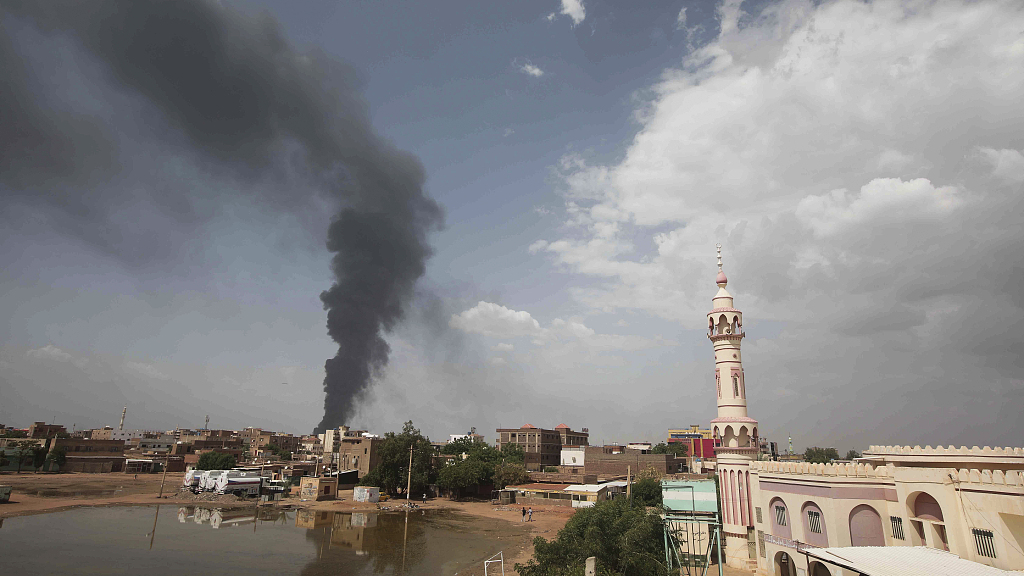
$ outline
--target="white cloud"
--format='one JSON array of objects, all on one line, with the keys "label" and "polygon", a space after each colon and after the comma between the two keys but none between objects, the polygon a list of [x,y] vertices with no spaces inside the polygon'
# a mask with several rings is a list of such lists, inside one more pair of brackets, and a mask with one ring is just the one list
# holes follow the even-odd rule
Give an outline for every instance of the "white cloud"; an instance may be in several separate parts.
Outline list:
[{"label": "white cloud", "polygon": [[495,366],[507,365],[507,360],[502,357],[493,357],[489,359],[489,363]]},{"label": "white cloud", "polygon": [[677,15],[676,26],[677,30],[685,29],[687,20],[686,7],[682,7]]},{"label": "white cloud", "polygon": [[467,332],[499,337],[533,336],[542,335],[544,331],[538,322],[528,312],[512,310],[500,305],[480,300],[476,306],[451,317],[448,326]]},{"label": "white cloud", "polygon": [[505,128],[503,133],[503,137],[507,137],[513,135],[515,132],[515,130],[511,128]]},{"label": "white cloud", "polygon": [[30,350],[25,354],[31,358],[57,361],[62,362],[68,362],[73,359],[72,355],[65,352],[59,348],[51,344],[49,344],[40,348]]},{"label": "white cloud", "polygon": [[[676,346],[677,342],[659,337],[651,338],[635,335],[600,334],[577,319],[555,318],[546,329],[528,312],[512,310],[497,304],[481,301],[474,307],[451,316],[449,326],[466,332],[501,338],[529,337],[534,345],[552,347],[563,350],[567,348],[593,350],[639,350],[665,346]],[[507,343],[500,343],[491,347],[491,351],[511,351],[514,345]]]},{"label": "white cloud", "polygon": [[531,76],[536,77],[540,77],[544,75],[544,71],[531,63],[528,62],[523,64],[519,65],[519,70],[524,73]]},{"label": "white cloud", "polygon": [[131,361],[125,363],[125,368],[131,372],[152,379],[169,380],[170,376],[162,372],[152,365],[147,363]]},{"label": "white cloud", "polygon": [[[795,390],[801,399],[822,393],[800,383],[849,380],[852,369],[858,386],[891,395],[887,381],[914,382],[935,397],[954,393],[956,375],[985,370],[992,384],[987,402],[1007,403],[1006,367],[1013,357],[1008,342],[980,344],[984,323],[1024,317],[1021,269],[1024,264],[1024,227],[1020,226],[1018,195],[1007,194],[1007,186],[1024,182],[1024,157],[1018,149],[1024,121],[1024,6],[1010,2],[832,2],[820,4],[795,0],[772,5],[753,17],[743,15],[738,1],[722,5],[719,39],[694,51],[679,69],[666,70],[637,116],[642,125],[619,162],[601,165],[578,153],[566,154],[556,167],[567,215],[560,230],[529,245],[529,252],[546,256],[568,273],[569,290],[585,311],[604,314],[629,309],[701,329],[714,285],[714,243],[723,242],[731,289],[751,321],[776,320],[777,344],[763,363],[767,388]],[[888,358],[907,354],[940,367],[934,376]],[[805,356],[807,341],[842,352],[826,359]],[[851,365],[843,354],[872,356],[872,366]],[[977,405],[963,415],[986,419]],[[913,430],[938,430],[919,420]]]},{"label": "white cloud", "polygon": [[508,352],[514,350],[514,345],[509,343],[499,343],[491,347],[491,351],[502,352]]},{"label": "white cloud", "polygon": [[1024,155],[1020,150],[1006,149],[998,150],[982,147],[980,151],[984,157],[991,165],[993,169],[993,176],[1008,183],[1015,184],[1024,183]]},{"label": "white cloud", "polygon": [[560,14],[565,15],[570,17],[573,23],[573,26],[576,26],[583,22],[586,16],[585,6],[583,0],[561,0],[561,5]]}]

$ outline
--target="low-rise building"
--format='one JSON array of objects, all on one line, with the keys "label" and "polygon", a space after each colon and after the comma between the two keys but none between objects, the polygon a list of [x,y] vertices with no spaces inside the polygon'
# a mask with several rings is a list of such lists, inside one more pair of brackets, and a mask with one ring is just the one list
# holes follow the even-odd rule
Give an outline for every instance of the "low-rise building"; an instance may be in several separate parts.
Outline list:
[{"label": "low-rise building", "polygon": [[560,424],[553,429],[540,429],[528,423],[517,429],[497,429],[498,437],[497,447],[500,451],[505,445],[514,444],[521,446],[524,452],[524,464],[528,470],[541,470],[546,467],[556,467],[560,465],[561,457],[561,450],[563,446],[587,446],[589,442],[589,433],[587,429],[578,432],[573,430],[565,424]]},{"label": "low-rise building", "polygon": [[61,470],[67,472],[88,472],[92,473],[113,472],[119,472],[123,470],[125,458],[124,453],[126,444],[121,440],[102,440],[71,438],[55,438],[51,443],[50,452],[61,448],[65,451],[66,461]]},{"label": "low-rise building", "polygon": [[33,439],[44,438],[51,438],[55,437],[59,434],[67,434],[66,428],[62,425],[48,424],[44,422],[35,422],[28,428],[28,437]]}]

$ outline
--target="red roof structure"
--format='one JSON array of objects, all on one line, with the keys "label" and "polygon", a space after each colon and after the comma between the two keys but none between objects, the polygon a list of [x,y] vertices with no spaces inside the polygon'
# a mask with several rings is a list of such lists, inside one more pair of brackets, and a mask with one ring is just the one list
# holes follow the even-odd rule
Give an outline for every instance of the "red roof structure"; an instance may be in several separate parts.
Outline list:
[{"label": "red roof structure", "polygon": [[555,427],[556,430],[561,429],[570,429],[570,427],[563,423]]},{"label": "red roof structure", "polygon": [[536,427],[531,424],[527,423],[520,428],[525,429],[536,429]]}]

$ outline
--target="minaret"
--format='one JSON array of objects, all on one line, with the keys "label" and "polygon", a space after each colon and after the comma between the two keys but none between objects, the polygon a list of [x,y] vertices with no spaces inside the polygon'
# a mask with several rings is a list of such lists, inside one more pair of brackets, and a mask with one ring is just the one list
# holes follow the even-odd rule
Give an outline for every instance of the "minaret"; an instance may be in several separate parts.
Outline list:
[{"label": "minaret", "polygon": [[749,467],[758,456],[757,421],[748,416],[744,376],[740,347],[744,336],[741,310],[735,309],[732,295],[726,290],[727,278],[722,268],[721,244],[718,244],[718,271],[716,283],[719,288],[713,299],[713,308],[708,314],[709,338],[713,344],[715,356],[715,374],[718,414],[711,422],[714,437],[721,442],[715,449],[722,502],[722,515],[728,564],[747,569],[749,559],[747,550],[748,532],[753,529],[753,504],[750,498]]}]

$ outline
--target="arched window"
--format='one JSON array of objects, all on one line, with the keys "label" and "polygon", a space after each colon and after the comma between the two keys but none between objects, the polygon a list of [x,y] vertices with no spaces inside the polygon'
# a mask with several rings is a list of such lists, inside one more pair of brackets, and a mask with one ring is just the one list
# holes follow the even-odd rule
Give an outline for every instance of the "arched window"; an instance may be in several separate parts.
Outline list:
[{"label": "arched window", "polygon": [[739,377],[735,374],[733,374],[732,377],[733,387],[734,393],[734,397],[739,397]]},{"label": "arched window", "polygon": [[808,501],[803,505],[801,514],[804,533],[804,537],[807,543],[819,547],[828,547],[829,544],[825,519],[820,508],[813,502]]},{"label": "arched window", "polygon": [[880,516],[874,508],[865,503],[854,508],[851,512],[849,522],[852,546],[885,546],[885,540]]},{"label": "arched window", "polygon": [[720,372],[717,368],[715,374],[715,375],[717,391],[718,393],[718,397],[720,398],[722,397],[721,393],[720,376]]},{"label": "arched window", "polygon": [[771,518],[772,534],[779,537],[788,538],[792,538],[788,512],[786,505],[781,498],[775,498],[770,503],[770,510],[769,514]]}]

